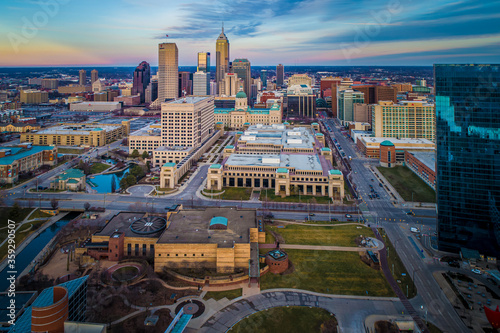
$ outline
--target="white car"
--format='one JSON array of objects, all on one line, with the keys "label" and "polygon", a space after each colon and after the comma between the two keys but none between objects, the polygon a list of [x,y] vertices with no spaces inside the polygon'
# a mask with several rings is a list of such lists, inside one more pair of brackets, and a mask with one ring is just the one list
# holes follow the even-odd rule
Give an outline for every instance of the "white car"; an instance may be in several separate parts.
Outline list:
[{"label": "white car", "polygon": [[480,270],[478,269],[472,269],[472,272],[476,274],[482,274]]}]

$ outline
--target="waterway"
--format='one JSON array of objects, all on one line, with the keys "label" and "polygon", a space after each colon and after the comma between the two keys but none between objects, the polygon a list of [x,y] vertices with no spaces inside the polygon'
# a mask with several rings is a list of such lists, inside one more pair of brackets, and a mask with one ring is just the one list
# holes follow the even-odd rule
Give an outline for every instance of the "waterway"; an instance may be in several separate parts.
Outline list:
[{"label": "waterway", "polygon": [[115,182],[115,189],[118,189],[119,187],[120,180],[124,177],[129,173],[129,167],[123,171],[115,173],[98,175],[92,178],[87,178],[94,184],[98,187],[92,187],[92,189],[97,191],[97,193],[111,193],[112,183]]},{"label": "waterway", "polygon": [[[3,291],[9,287],[9,283],[6,279],[11,275],[16,275],[16,278],[34,259],[58,232],[65,225],[80,214],[80,213],[73,212],[68,214],[64,217],[50,226],[42,232],[27,245],[20,253],[16,253],[15,264],[15,268],[16,274],[11,274],[7,272],[10,271],[8,266],[0,272],[0,290]],[[18,247],[21,244],[17,244]]]}]

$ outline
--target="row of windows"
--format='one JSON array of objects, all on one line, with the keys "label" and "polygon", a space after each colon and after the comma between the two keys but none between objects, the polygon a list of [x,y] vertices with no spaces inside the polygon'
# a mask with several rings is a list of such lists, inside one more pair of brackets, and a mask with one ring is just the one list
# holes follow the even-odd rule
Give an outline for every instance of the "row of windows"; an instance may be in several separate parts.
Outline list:
[{"label": "row of windows", "polygon": [[[174,255],[177,257],[179,257],[179,254],[177,253]],[[203,253],[200,255],[198,256],[204,257],[204,254]],[[170,253],[167,253],[167,257],[170,257]],[[187,255],[188,254],[184,253],[184,257],[187,257]],[[192,256],[194,257],[197,255],[193,253]],[[159,252],[158,256],[162,256],[161,252],[160,254]],[[173,253],[172,256],[174,256]]]}]

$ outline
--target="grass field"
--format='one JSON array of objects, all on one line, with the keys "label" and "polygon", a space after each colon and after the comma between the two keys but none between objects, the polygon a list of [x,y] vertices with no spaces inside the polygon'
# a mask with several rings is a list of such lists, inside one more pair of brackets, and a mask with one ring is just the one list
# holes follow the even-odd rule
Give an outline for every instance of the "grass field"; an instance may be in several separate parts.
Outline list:
[{"label": "grass field", "polygon": [[[2,228],[7,226],[8,224],[8,219],[12,208],[10,207],[0,207],[0,216],[2,216],[1,220],[0,218],[0,230],[1,233],[3,229],[1,229]],[[18,223],[22,222],[28,215],[33,209],[34,208],[20,208],[20,217],[14,222]]]},{"label": "grass field", "polygon": [[[17,248],[25,238],[26,238],[33,232],[41,226],[47,221],[45,220],[41,220],[43,221],[39,221],[23,225],[19,231],[26,230],[30,227],[30,224],[34,225],[33,226],[30,232],[16,232],[15,239],[15,243]],[[7,242],[0,247],[0,261],[2,261],[7,254],[8,246]]]},{"label": "grass field", "polygon": [[[394,248],[394,246],[385,232],[382,228],[378,228],[380,234],[384,237],[384,241],[388,250],[388,265],[395,279],[402,282],[398,284],[401,290],[406,294],[406,287],[408,284],[408,299],[416,296],[417,292],[411,277]],[[405,273],[405,276],[401,275]]]},{"label": "grass field", "polygon": [[[299,203],[307,204],[308,202],[312,204],[314,203],[321,204],[328,204],[332,200],[327,196],[297,195],[292,195],[282,198],[280,195],[276,196],[274,189],[269,189],[265,190],[262,190],[260,196],[261,201],[267,200],[273,202],[295,202]],[[265,195],[267,191],[267,196]]]},{"label": "grass field", "polygon": [[242,296],[242,289],[233,289],[235,290],[219,291],[210,291],[204,296],[203,300],[208,300],[212,298],[218,301],[219,300],[224,298],[225,297],[229,300]]},{"label": "grass field", "polygon": [[228,332],[239,333],[253,332],[266,333],[284,332],[291,333],[316,333],[321,331],[321,325],[325,322],[333,319],[334,322],[332,326],[336,328],[335,319],[327,310],[319,308],[300,307],[296,306],[292,307],[277,307],[255,313],[239,322]]},{"label": "grass field", "polygon": [[85,152],[85,150],[84,149],[70,148],[58,148],[58,153],[65,154],[75,154],[79,155]]},{"label": "grass field", "polygon": [[336,226],[308,226],[293,224],[284,226],[286,228],[279,228],[275,226],[266,226],[267,231],[272,231],[281,235],[287,244],[314,245],[343,246],[348,247],[357,246],[354,239],[360,235],[371,237],[375,237],[371,229],[363,226],[354,225]]},{"label": "grass field", "polygon": [[[249,200],[253,189],[251,188],[245,188],[227,187],[223,187],[221,190],[225,192],[221,195],[215,196],[213,196],[214,199],[231,200]],[[211,193],[209,192],[212,191],[215,193],[219,193],[222,191],[209,190],[205,190],[205,192]],[[212,196],[201,193],[205,196],[209,198]]]},{"label": "grass field", "polygon": [[[388,296],[392,297],[394,294],[392,290],[381,271],[372,269],[369,266],[362,262],[357,252],[320,251],[310,250],[296,250],[288,249],[289,260],[293,263],[294,270],[292,274],[284,275],[267,273],[261,277],[261,289],[286,288],[292,288],[308,290],[321,293],[351,295]],[[268,252],[263,249],[262,252]]]},{"label": "grass field", "polygon": [[91,165],[90,172],[92,174],[97,174],[102,172],[111,167],[110,166],[110,165],[98,162],[96,162]]},{"label": "grass field", "polygon": [[37,209],[29,216],[29,220],[37,218],[50,218],[52,215],[45,213],[42,212],[38,209]]},{"label": "grass field", "polygon": [[378,169],[397,191],[405,201],[412,201],[412,193],[414,202],[436,202],[436,198],[435,191],[408,168],[404,166],[395,166],[397,167],[390,168],[378,167]]}]

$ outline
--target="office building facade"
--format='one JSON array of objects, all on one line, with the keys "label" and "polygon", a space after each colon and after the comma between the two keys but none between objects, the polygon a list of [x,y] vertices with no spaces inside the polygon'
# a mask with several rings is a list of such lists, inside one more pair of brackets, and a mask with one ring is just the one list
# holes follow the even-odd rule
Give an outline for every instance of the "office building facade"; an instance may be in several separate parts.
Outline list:
[{"label": "office building facade", "polygon": [[203,72],[204,71],[199,71],[193,74],[193,95],[196,96],[201,96],[210,95],[210,78],[209,73]]},{"label": "office building facade", "polygon": [[99,79],[98,76],[98,70],[95,69],[91,71],[91,84],[98,80]]},{"label": "office building facade", "polygon": [[500,65],[434,65],[436,104],[437,188],[438,223],[438,250],[456,252],[463,248],[474,249],[485,255],[498,257],[500,253],[500,178],[497,173],[500,168]]},{"label": "office building facade", "polygon": [[79,71],[79,85],[82,86],[86,85],[86,71],[82,69],[82,70]]},{"label": "office building facade", "polygon": [[284,82],[284,66],[281,64],[279,64],[276,68],[276,84],[278,88],[281,88],[283,86]]},{"label": "office building facade", "polygon": [[167,99],[174,99],[178,97],[178,49],[176,43],[163,43],[159,45],[159,55],[158,78],[158,101],[159,107]]},{"label": "office building facade", "polygon": [[137,67],[134,72],[133,85],[131,93],[133,95],[140,95],[140,99],[141,103],[145,103],[145,93],[147,88],[150,83],[151,77],[151,72],[149,63],[143,60]]},{"label": "office building facade", "polygon": [[217,88],[220,95],[221,86],[224,84],[225,73],[229,73],[229,69],[230,45],[228,39],[224,33],[224,29],[222,26],[222,31],[217,39],[216,44],[216,78]]},{"label": "office building facade", "polygon": [[198,55],[198,62],[197,71],[205,72],[206,73],[210,73],[210,52],[199,52]]},{"label": "office building facade", "polygon": [[232,63],[232,72],[236,74],[237,74],[239,80],[243,82],[243,90],[247,96],[250,96],[251,90],[251,84],[252,80],[251,75],[251,65],[248,59],[235,59]]},{"label": "office building facade", "polygon": [[337,105],[338,119],[344,124],[348,122],[354,121],[354,104],[359,103],[364,103],[364,94],[361,92],[352,90],[351,88],[346,90],[340,91],[338,93]]}]

